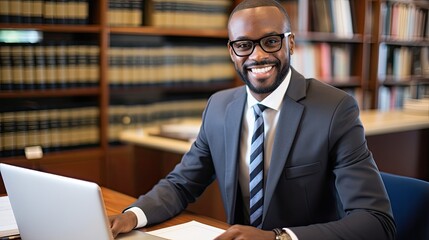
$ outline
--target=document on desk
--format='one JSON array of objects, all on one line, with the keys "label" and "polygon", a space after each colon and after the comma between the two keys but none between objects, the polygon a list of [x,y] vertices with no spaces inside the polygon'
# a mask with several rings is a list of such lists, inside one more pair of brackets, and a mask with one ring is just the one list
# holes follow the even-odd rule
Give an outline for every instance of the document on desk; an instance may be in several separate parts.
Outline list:
[{"label": "document on desk", "polygon": [[7,196],[2,196],[4,197],[0,197],[0,237],[12,236],[15,235],[19,234],[18,227],[16,222],[15,219],[9,199]]},{"label": "document on desk", "polygon": [[197,221],[191,221],[186,223],[160,229],[148,232],[150,234],[165,238],[172,240],[187,240],[191,239],[206,240],[211,240],[224,232],[225,230],[201,223]]}]

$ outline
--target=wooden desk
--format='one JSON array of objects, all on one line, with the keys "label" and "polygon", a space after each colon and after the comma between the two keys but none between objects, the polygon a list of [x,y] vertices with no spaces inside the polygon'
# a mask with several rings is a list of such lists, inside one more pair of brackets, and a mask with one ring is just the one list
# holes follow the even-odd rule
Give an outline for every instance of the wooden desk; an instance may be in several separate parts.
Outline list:
[{"label": "wooden desk", "polygon": [[[187,222],[193,220],[216,227],[223,229],[226,229],[230,226],[224,222],[216,220],[212,218],[207,217],[191,213],[192,212],[185,211],[179,215],[167,221],[160,224],[149,227],[143,228],[142,231],[150,231],[175,225]],[[136,200],[136,198],[117,192],[107,188],[102,187],[101,189],[105,204],[105,207],[108,215],[113,215],[120,214],[124,208],[128,206]]]}]

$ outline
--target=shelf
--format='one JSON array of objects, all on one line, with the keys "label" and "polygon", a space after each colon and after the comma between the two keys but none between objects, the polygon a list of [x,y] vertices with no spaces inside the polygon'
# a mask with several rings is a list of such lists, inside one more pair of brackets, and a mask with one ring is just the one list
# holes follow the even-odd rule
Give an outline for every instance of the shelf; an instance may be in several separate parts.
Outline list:
[{"label": "shelf", "polygon": [[380,43],[384,43],[389,45],[406,46],[416,46],[420,47],[427,46],[429,45],[429,39],[422,39],[424,38],[408,40],[397,39],[394,37],[384,35],[380,37]]},{"label": "shelf", "polygon": [[152,35],[175,36],[182,36],[187,37],[185,36],[199,37],[222,38],[227,38],[228,36],[227,30],[223,30],[201,29],[191,29],[169,28],[159,28],[147,26],[140,27],[108,27],[110,34],[121,34],[144,35]]},{"label": "shelf", "polygon": [[187,83],[179,84],[163,85],[141,86],[119,87],[110,87],[110,95],[138,94],[146,91],[155,92],[160,91],[167,92],[184,93],[189,92],[191,93],[196,91],[203,92],[212,92],[223,89],[233,87],[235,83],[229,82],[230,83],[223,82],[221,83],[200,83],[202,84],[194,83]]},{"label": "shelf", "polygon": [[333,33],[319,32],[295,32],[295,37],[297,42],[303,41],[322,42],[327,42],[348,43],[360,43],[364,42],[364,36],[360,34],[355,34],[350,38],[340,37]]},{"label": "shelf", "polygon": [[34,97],[41,98],[58,97],[81,96],[96,96],[100,94],[100,89],[97,87],[91,87],[89,88],[77,88],[59,89],[37,90],[29,90],[27,89],[19,91],[16,90],[12,91],[6,91],[4,90],[0,91],[0,99],[10,99],[17,98]]},{"label": "shelf", "polygon": [[328,81],[329,84],[338,88],[357,88],[361,86],[360,79],[359,77],[355,76],[351,76],[346,79],[344,78],[333,78]]},{"label": "shelf", "polygon": [[3,23],[0,23],[0,29],[6,30],[10,29],[11,30],[36,30],[46,32],[59,32],[82,33],[97,33],[101,31],[101,26],[97,25],[73,25],[51,24],[19,24],[11,23],[7,24]]},{"label": "shelf", "polygon": [[24,156],[3,157],[0,159],[5,160],[9,161],[7,162],[24,160],[31,161],[56,161],[59,159],[78,159],[81,157],[90,155],[96,157],[100,157],[104,154],[103,153],[101,148],[94,147],[92,148],[83,148],[75,150],[67,150],[55,152],[44,153],[43,157],[40,159],[29,160]]},{"label": "shelf", "polygon": [[387,77],[383,79],[379,79],[380,83],[384,86],[390,87],[399,86],[407,86],[416,85],[416,83],[423,84],[429,84],[429,78],[427,77],[421,76],[417,76],[399,77],[387,76]]}]

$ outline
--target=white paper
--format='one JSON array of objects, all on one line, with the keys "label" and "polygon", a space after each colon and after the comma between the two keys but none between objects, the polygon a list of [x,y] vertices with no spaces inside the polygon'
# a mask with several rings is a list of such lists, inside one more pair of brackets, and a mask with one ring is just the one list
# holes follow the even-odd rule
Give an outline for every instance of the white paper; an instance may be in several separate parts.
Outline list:
[{"label": "white paper", "polygon": [[2,197],[0,197],[0,237],[9,236],[19,234],[18,228],[10,203],[9,198],[6,196]]},{"label": "white paper", "polygon": [[187,240],[191,239],[206,240],[211,240],[224,232],[225,230],[208,225],[195,221],[191,221],[186,223],[164,228],[158,230],[147,232],[150,234],[165,238],[172,240]]}]

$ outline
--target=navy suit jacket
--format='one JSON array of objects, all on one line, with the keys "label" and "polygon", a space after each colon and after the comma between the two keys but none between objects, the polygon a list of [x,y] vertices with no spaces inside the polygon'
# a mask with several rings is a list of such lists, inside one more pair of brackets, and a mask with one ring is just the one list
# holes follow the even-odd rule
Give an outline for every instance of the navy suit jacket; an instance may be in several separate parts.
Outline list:
[{"label": "navy suit jacket", "polygon": [[[263,229],[272,229],[278,227],[288,227],[301,239],[391,239],[395,233],[395,226],[388,197],[372,155],[367,147],[363,127],[359,117],[359,109],[355,99],[345,92],[313,79],[306,79],[292,68],[291,82],[284,97],[275,137],[270,168],[268,173],[264,198]],[[214,179],[217,179],[229,224],[244,223],[240,217],[242,202],[238,181],[238,167],[240,134],[244,108],[246,103],[246,93],[245,86],[217,92],[209,99],[202,118],[202,124],[198,137],[182,160],[168,176],[157,184],[150,192],[142,196],[132,205],[139,207],[145,212],[149,225],[161,222],[176,215],[186,208],[187,204],[194,201]]]}]

